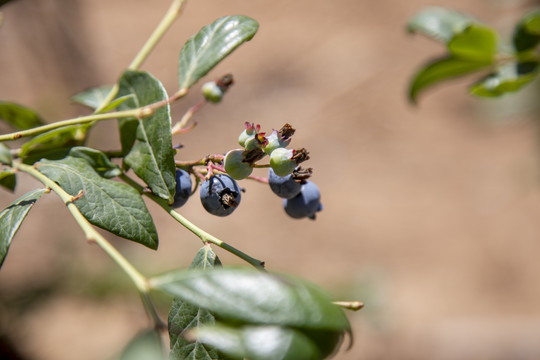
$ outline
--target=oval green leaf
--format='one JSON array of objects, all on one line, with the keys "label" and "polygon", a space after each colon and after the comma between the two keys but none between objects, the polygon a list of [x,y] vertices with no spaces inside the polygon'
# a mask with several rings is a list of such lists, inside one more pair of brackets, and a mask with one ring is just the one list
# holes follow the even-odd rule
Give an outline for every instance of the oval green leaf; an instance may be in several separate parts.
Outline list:
[{"label": "oval green leaf", "polygon": [[245,268],[229,268],[210,271],[176,271],[152,278],[149,282],[153,288],[162,290],[185,301],[209,310],[218,318],[244,323],[286,326],[301,328],[333,330],[338,331],[345,331],[349,329],[349,323],[341,308],[333,304],[328,294],[320,288],[304,280],[290,276],[273,274]]},{"label": "oval green leaf", "polygon": [[452,38],[447,44],[449,51],[456,57],[477,61],[493,62],[497,49],[497,33],[492,29],[486,26],[478,24],[472,24],[461,32],[456,34]]},{"label": "oval green leaf", "polygon": [[317,346],[312,340],[300,331],[294,329],[276,326],[250,326],[236,327],[220,324],[211,326],[204,326],[192,332],[192,336],[196,337],[200,341],[215,347],[223,353],[236,359],[265,360],[320,360],[324,358]]},{"label": "oval green leaf", "polygon": [[424,66],[414,77],[409,87],[409,99],[412,103],[416,103],[419,94],[427,88],[443,81],[455,78],[469,74],[473,72],[488,68],[490,66],[490,62],[475,61],[462,59],[450,56],[448,57],[440,58],[433,61]]},{"label": "oval green leaf", "polygon": [[39,115],[34,111],[28,108],[18,104],[10,102],[0,101],[0,120],[1,120],[9,124],[16,129],[21,130],[26,130],[35,127],[39,126],[44,125],[43,121]]},{"label": "oval green leaf", "polygon": [[13,202],[0,213],[0,267],[2,266],[13,238],[22,223],[35,203],[46,191],[46,189],[39,189],[30,192],[24,195]]},{"label": "oval green leaf", "polygon": [[526,14],[518,23],[515,28],[513,38],[513,45],[517,52],[523,52],[527,51],[532,50],[540,43],[540,9],[538,9],[533,11]]},{"label": "oval green leaf", "polygon": [[134,189],[128,185],[103,178],[83,159],[71,157],[55,161],[44,160],[37,165],[38,170],[57,183],[70,195],[75,196],[84,190],[84,195],[74,202],[77,207],[86,219],[92,224],[119,236],[136,242],[153,249],[157,249],[158,243],[157,232],[151,216],[140,194]]},{"label": "oval green leaf", "polygon": [[225,16],[204,27],[187,41],[182,48],[179,59],[178,75],[180,88],[185,89],[189,88],[240,45],[254,36],[258,29],[258,23],[254,20],[248,17],[240,15],[233,16]]},{"label": "oval green leaf", "polygon": [[[172,147],[171,122],[170,108],[168,104],[155,110],[153,115],[140,119],[126,119],[119,121],[121,141],[126,155],[124,159],[125,166],[132,168],[136,175],[145,182],[154,194],[172,203],[174,198],[176,182],[175,177],[174,149]],[[155,103],[169,98],[162,84],[149,73],[141,71],[126,71],[120,79],[118,96],[134,95],[133,97],[121,104],[120,109],[136,108]]]},{"label": "oval green leaf", "polygon": [[[170,308],[168,319],[168,328],[170,340],[170,349],[169,360],[220,360],[222,358],[213,347],[202,343],[197,340],[189,341],[185,337],[188,331],[198,328],[202,325],[211,325],[215,323],[215,317],[207,310],[186,302],[180,298],[175,297]],[[198,251],[189,269],[212,270],[216,266],[220,267],[221,263],[219,259],[208,244]]]},{"label": "oval green leaf", "polygon": [[509,63],[500,67],[496,73],[493,73],[482,79],[471,87],[470,90],[471,94],[484,97],[497,97],[509,92],[515,92],[533,80],[538,74],[538,62],[527,62],[525,63]]}]

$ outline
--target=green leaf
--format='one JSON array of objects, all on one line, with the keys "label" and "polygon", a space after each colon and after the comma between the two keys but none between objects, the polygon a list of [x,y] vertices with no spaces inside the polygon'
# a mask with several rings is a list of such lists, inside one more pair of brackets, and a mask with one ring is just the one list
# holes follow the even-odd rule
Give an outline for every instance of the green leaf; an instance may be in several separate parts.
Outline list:
[{"label": "green leaf", "polygon": [[[190,304],[179,298],[174,298],[169,314],[168,322],[171,351],[169,357],[170,360],[185,360],[189,359],[196,360],[202,360],[221,359],[215,349],[196,341],[190,342],[185,337],[186,333],[191,329],[197,328],[204,324],[215,324],[215,318],[209,311]],[[190,269],[212,270],[214,267],[221,266],[220,260],[208,245],[199,250],[192,263]]]},{"label": "green leaf", "polygon": [[12,161],[12,157],[13,158],[10,150],[4,143],[0,143],[0,163],[7,165],[11,165]]},{"label": "green leaf", "polygon": [[257,31],[259,26],[256,21],[248,17],[239,15],[233,16],[225,16],[204,27],[187,41],[182,48],[179,59],[179,84],[181,89],[185,89],[189,88],[240,45],[246,41],[250,41]]},{"label": "green leaf", "polygon": [[5,170],[1,172],[0,173],[0,185],[9,190],[13,192],[16,186],[16,174],[11,170]]},{"label": "green leaf", "polygon": [[119,360],[165,360],[166,358],[160,336],[155,330],[151,329],[152,330],[147,330],[140,333],[135,336],[124,349]]},{"label": "green leaf", "polygon": [[74,147],[69,151],[69,155],[73,157],[84,159],[87,163],[91,165],[94,170],[101,176],[107,178],[112,178],[118,176],[122,173],[121,169],[116,165],[112,163],[108,157],[105,154],[98,150],[86,147]]},{"label": "green leaf", "polygon": [[497,33],[492,29],[486,26],[478,24],[472,24],[461,32],[454,35],[447,45],[450,52],[456,57],[478,61],[493,62],[497,49]]},{"label": "green leaf", "polygon": [[89,222],[114,234],[141,244],[153,249],[157,249],[158,243],[158,238],[155,226],[152,219],[140,194],[133,188],[125,184],[102,178],[84,159],[68,157],[57,161],[44,160],[37,165],[38,170],[57,183],[68,193],[73,196],[79,195],[80,191],[85,191],[83,196],[74,202],[77,207]]},{"label": "green leaf", "polygon": [[475,21],[473,17],[454,10],[442,7],[428,7],[421,11],[411,18],[407,26],[409,32],[414,33],[420,33],[440,41],[447,43],[457,34],[461,33],[471,25]]},{"label": "green leaf", "polygon": [[540,43],[540,9],[538,9],[533,11],[526,14],[518,23],[515,28],[513,38],[513,44],[516,51],[521,52],[532,50]]},{"label": "green leaf", "polygon": [[440,58],[433,61],[424,66],[414,77],[409,87],[409,99],[412,103],[416,103],[419,93],[432,86],[443,81],[462,76],[489,67],[490,63],[486,62],[467,60],[457,58],[450,56],[448,57]]},{"label": "green leaf", "polygon": [[222,263],[215,253],[209,245],[205,245],[198,251],[190,266],[190,269],[194,269],[209,270],[213,269],[216,267],[221,267]]},{"label": "green leaf", "polygon": [[[103,86],[92,88],[79,93],[73,96],[71,100],[75,102],[89,107],[94,110],[99,108],[106,99],[108,95],[114,86],[106,85]],[[124,102],[131,98],[134,95],[128,95],[119,97],[110,102],[107,106],[102,109],[99,113],[104,113],[113,109],[117,107]]]},{"label": "green leaf", "polygon": [[0,101],[0,119],[18,130],[26,130],[37,126],[44,125],[42,120],[37,113],[30,109],[21,105],[14,103],[10,102]]},{"label": "green leaf", "polygon": [[240,359],[247,358],[251,360],[319,360],[324,358],[317,346],[312,340],[300,331],[294,329],[275,326],[249,326],[237,327],[221,325],[205,326],[193,331],[193,335],[200,341],[215,347],[227,355]]},{"label": "green leaf", "polygon": [[493,73],[482,79],[470,88],[471,93],[478,96],[489,97],[497,97],[509,92],[515,92],[534,79],[538,73],[538,62],[527,62],[525,63],[508,63],[500,67],[497,72]]},{"label": "green leaf", "polygon": [[241,323],[287,326],[299,328],[344,331],[349,329],[349,323],[341,308],[333,304],[328,294],[317,286],[304,280],[290,276],[273,274],[245,268],[230,268],[211,271],[200,271],[196,270],[172,272],[150,279],[151,286],[183,299],[187,302],[209,310],[217,317],[224,321],[228,320]]},{"label": "green leaf", "polygon": [[106,98],[110,91],[112,90],[113,86],[107,85],[91,88],[78,93],[70,98],[71,100],[77,103],[84,105],[93,109],[97,109],[103,102]]},{"label": "green leaf", "polygon": [[39,189],[30,192],[24,195],[12,203],[0,213],[0,265],[1,267],[6,256],[13,238],[25,218],[34,204],[42,195],[47,190],[43,189]]},{"label": "green leaf", "polygon": [[81,125],[71,125],[48,131],[37,136],[36,136],[21,146],[21,151],[19,155],[21,157],[26,157],[34,155],[40,155],[45,152],[53,150],[57,150],[63,148],[67,148],[84,144],[87,132],[92,125],[93,124],[83,124]]},{"label": "green leaf", "polygon": [[[146,183],[153,193],[173,203],[176,183],[175,176],[174,150],[172,144],[170,106],[166,105],[155,110],[152,116],[137,120],[125,120],[121,122],[120,128],[123,150],[126,150],[126,145],[130,149],[124,159],[125,165],[133,169],[136,175]],[[135,71],[125,71],[119,82],[120,87],[118,96],[133,94],[135,97],[123,103],[120,107],[141,107],[169,98],[162,84],[147,72]],[[135,134],[126,132],[133,132],[133,124],[137,124]],[[130,141],[134,146],[129,146]]]}]

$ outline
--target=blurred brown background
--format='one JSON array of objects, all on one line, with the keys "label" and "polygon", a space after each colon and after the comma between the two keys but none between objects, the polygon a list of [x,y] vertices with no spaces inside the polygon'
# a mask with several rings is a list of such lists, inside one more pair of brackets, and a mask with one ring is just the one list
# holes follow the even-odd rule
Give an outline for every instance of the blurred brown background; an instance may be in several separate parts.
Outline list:
[{"label": "blurred brown background", "polygon": [[[355,335],[355,346],[335,359],[540,359],[540,261],[540,172],[538,114],[538,84],[499,100],[474,99],[465,93],[471,78],[455,81],[426,93],[415,108],[406,102],[406,86],[419,64],[445,51],[438,43],[406,34],[404,27],[409,17],[429,4],[446,5],[470,13],[501,31],[504,41],[510,38],[515,20],[536,4],[532,1],[488,0],[464,1],[255,0],[189,0],[181,17],[142,67],[161,79],[171,94],[176,90],[177,57],[183,42],[204,25],[223,15],[245,14],[261,22],[258,34],[210,73],[209,80],[231,71],[237,81],[221,105],[208,105],[194,117],[200,123],[191,134],[173,139],[184,146],[177,158],[193,160],[209,153],[222,153],[234,147],[245,121],[260,123],[268,131],[289,121],[297,130],[292,145],[310,149],[313,178],[322,191],[324,210],[315,221],[296,221],[285,216],[279,200],[263,185],[245,181],[242,205],[232,216],[223,219],[207,215],[195,196],[180,212],[199,226],[257,258],[264,259],[269,269],[294,273],[328,288],[337,299],[365,301],[366,309],[350,315]],[[118,352],[127,341],[148,323],[133,286],[97,247],[89,245],[63,205],[54,195],[47,195],[35,206],[16,238],[0,274],[0,334],[16,345],[24,359],[106,359]],[[33,107],[51,122],[89,112],[69,103],[69,96],[88,87],[115,82],[166,10],[170,1],[114,0],[17,0],[3,9],[4,23],[0,30],[0,98]],[[112,241],[146,275],[188,265],[201,243],[152,204],[147,204],[156,217],[161,246],[157,253],[116,238]],[[107,150],[118,148],[115,122],[100,123],[90,136],[89,145]],[[188,97],[173,107],[174,121],[200,99],[199,83]],[[0,192],[2,206],[39,184],[22,176],[15,194]],[[224,263],[237,265],[241,261],[217,249]],[[158,298],[166,317],[167,298]]]}]

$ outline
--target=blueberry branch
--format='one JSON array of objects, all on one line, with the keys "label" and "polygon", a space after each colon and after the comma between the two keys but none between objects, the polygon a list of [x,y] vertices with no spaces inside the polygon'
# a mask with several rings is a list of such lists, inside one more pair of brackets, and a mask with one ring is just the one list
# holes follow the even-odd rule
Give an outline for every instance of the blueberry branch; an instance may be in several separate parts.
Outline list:
[{"label": "blueberry branch", "polygon": [[260,269],[264,269],[264,262],[256,259],[250,256],[219,239],[203,230],[192,223],[173,209],[167,202],[167,201],[151,193],[144,191],[144,188],[129,177],[125,175],[120,175],[120,178],[129,185],[138,190],[141,194],[146,196],[152,200],[170,214],[169,215],[198,237],[199,237],[203,244],[211,243],[235,255],[255,267]]},{"label": "blueberry branch", "polygon": [[137,109],[100,114],[97,114],[79,117],[71,119],[60,121],[37,127],[8,134],[0,135],[0,141],[9,141],[40,134],[45,132],[51,130],[66,126],[96,122],[98,121],[117,118],[138,117],[142,117],[150,115],[152,113],[145,112],[143,107]]},{"label": "blueberry branch", "polygon": [[165,326],[159,317],[151,300],[149,294],[150,287],[146,278],[108,241],[101,235],[94,228],[82,214],[76,206],[75,201],[85,194],[82,192],[75,196],[69,194],[55,182],[40,172],[33,166],[20,163],[14,162],[13,167],[19,171],[27,173],[55,192],[62,200],[84,233],[88,242],[96,243],[127,275],[134,283],[141,297],[144,306],[148,314],[153,321],[156,328],[163,328]]},{"label": "blueberry branch", "polygon": [[93,114],[56,122],[49,124],[29,129],[8,134],[0,135],[0,142],[13,140],[36,135],[43,133],[47,131],[71,125],[83,124],[97,122],[102,120],[106,120],[120,118],[128,118],[132,117],[139,118],[144,118],[153,115],[155,109],[165,106],[177,100],[186,95],[187,90],[180,90],[171,97],[139,108],[129,110],[112,112],[101,114]]}]

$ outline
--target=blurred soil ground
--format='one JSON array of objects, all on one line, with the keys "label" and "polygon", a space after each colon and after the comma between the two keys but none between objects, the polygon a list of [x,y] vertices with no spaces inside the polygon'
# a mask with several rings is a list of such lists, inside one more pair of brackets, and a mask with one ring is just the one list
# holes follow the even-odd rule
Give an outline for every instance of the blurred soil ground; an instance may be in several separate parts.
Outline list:
[{"label": "blurred soil ground", "polygon": [[[218,66],[207,78],[233,72],[236,82],[222,104],[208,106],[195,115],[199,125],[189,134],[173,139],[184,146],[177,158],[192,159],[234,148],[245,121],[260,123],[264,129],[278,128],[287,121],[297,129],[293,146],[309,148],[315,180],[322,192],[324,209],[315,222],[290,220],[284,213],[279,200],[261,184],[246,182],[242,206],[230,217],[221,219],[206,214],[195,197],[181,211],[189,220],[253,256],[264,259],[269,269],[297,274],[328,288],[339,299],[365,301],[365,309],[351,315],[355,337],[353,349],[339,353],[335,359],[453,359],[540,359],[540,331],[540,174],[538,85],[500,100],[482,100],[467,96],[466,87],[473,79],[458,80],[426,93],[415,108],[406,101],[406,87],[411,76],[424,61],[445,51],[438,43],[405,33],[407,19],[427,5],[446,5],[470,13],[499,30],[507,41],[516,20],[535,4],[531,1],[411,1],[303,0],[291,1],[189,0],[183,14],[143,67],[162,80],[169,92],[175,92],[177,59],[182,43],[204,25],[223,15],[245,14],[261,22],[258,35]],[[82,234],[59,200],[48,194],[35,206],[16,238],[0,274],[0,329],[28,360],[109,359],[138,331],[148,324],[135,290],[97,247],[86,244]],[[19,0],[4,8],[4,23],[0,31],[0,99],[15,101],[36,109],[51,121],[89,113],[85,109],[69,104],[69,96],[88,87],[114,82],[165,12],[169,1],[115,0]],[[118,239],[112,240],[146,275],[188,265],[200,245],[199,240],[148,203],[156,217],[161,247],[156,253]],[[114,122],[100,124],[91,134],[89,145],[113,150],[118,144]],[[186,99],[172,106],[175,120],[200,99],[199,84]],[[0,193],[2,205],[39,185],[22,177],[15,194]],[[229,265],[240,261],[218,249],[218,255]],[[158,299],[166,310],[167,299]]]}]

